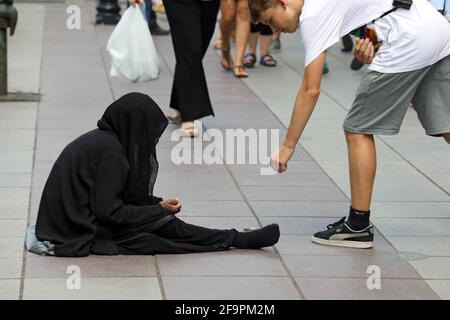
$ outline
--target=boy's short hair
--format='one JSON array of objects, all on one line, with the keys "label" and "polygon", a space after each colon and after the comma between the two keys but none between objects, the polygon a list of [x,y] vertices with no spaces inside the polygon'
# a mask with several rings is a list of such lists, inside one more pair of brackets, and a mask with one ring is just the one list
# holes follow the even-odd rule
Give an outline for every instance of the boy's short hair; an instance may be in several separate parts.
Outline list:
[{"label": "boy's short hair", "polygon": [[260,22],[261,16],[262,13],[268,9],[276,6],[276,0],[248,0],[251,18],[252,23],[256,24]]}]

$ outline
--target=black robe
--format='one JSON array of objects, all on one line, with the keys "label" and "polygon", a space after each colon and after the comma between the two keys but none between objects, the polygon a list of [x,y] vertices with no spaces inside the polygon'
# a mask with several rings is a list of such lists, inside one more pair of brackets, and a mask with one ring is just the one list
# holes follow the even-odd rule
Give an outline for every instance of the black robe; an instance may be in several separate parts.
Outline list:
[{"label": "black robe", "polygon": [[121,98],[108,107],[98,124],[100,128],[86,133],[69,144],[62,152],[54,164],[43,191],[36,224],[36,236],[41,241],[49,241],[55,245],[55,256],[85,256],[90,253],[101,254],[117,254],[118,250],[112,236],[114,230],[135,225],[147,225],[150,231],[173,219],[173,215],[167,213],[159,203],[162,199],[152,195],[157,172],[157,166],[155,147],[158,140],[167,125],[167,120],[157,105],[146,95],[132,93]]}]

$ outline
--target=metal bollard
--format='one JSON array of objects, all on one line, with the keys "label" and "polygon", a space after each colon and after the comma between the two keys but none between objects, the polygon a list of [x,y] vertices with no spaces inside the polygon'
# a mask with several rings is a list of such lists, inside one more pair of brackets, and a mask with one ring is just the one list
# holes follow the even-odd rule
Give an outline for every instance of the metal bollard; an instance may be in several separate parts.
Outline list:
[{"label": "metal bollard", "polygon": [[18,17],[17,10],[13,6],[13,0],[0,0],[0,96],[8,96],[7,79],[7,29],[10,28],[10,35],[13,36],[17,22]]}]

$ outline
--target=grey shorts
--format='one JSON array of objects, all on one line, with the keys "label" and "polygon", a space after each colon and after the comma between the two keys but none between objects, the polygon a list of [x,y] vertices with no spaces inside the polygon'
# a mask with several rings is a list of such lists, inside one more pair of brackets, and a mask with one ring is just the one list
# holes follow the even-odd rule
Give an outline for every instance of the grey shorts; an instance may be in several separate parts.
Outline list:
[{"label": "grey shorts", "polygon": [[363,78],[352,106],[344,122],[344,130],[357,133],[391,135],[398,133],[403,120],[410,104],[412,103],[425,130],[426,134],[434,136],[439,136],[444,133],[450,132],[450,55],[431,66],[410,72],[389,74],[369,71]]}]

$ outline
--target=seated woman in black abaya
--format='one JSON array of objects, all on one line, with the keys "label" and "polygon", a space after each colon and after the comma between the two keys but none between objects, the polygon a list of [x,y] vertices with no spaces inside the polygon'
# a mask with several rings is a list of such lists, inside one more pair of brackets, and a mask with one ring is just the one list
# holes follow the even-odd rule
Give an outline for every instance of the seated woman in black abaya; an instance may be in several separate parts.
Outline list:
[{"label": "seated woman in black abaya", "polygon": [[231,247],[242,248],[260,248],[274,245],[278,240],[280,235],[278,225],[274,224],[248,232],[239,232],[234,229],[228,230],[214,230],[185,223],[174,215],[181,210],[181,203],[175,199],[162,200],[152,194],[158,168],[155,146],[167,125],[167,119],[153,100],[145,94],[131,93],[122,97],[109,106],[98,123],[98,128],[84,134],[69,144],[62,152],[53,167],[44,189],[39,209],[35,230],[30,227],[27,239],[28,250],[38,253],[59,256],[86,256],[92,254],[114,255],[119,254],[170,254],[220,251]]}]

